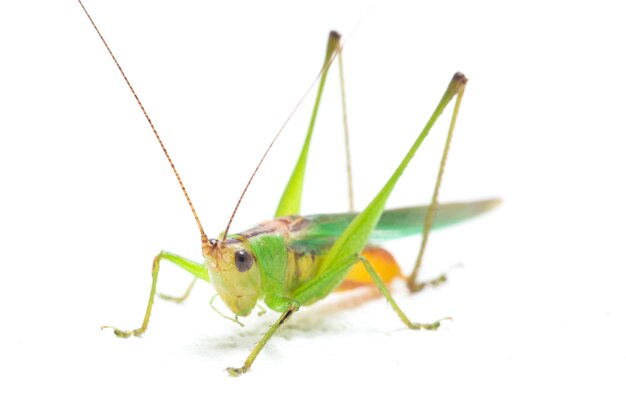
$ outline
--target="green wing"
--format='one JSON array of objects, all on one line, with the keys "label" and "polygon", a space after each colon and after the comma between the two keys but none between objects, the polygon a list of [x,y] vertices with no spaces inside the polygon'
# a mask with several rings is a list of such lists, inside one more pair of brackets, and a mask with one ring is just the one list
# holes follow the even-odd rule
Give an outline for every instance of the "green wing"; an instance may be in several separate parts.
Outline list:
[{"label": "green wing", "polygon": [[[330,247],[359,213],[342,213],[340,214],[322,214],[305,216],[308,226],[297,232],[293,237],[294,243],[315,251]],[[421,233],[428,206],[418,206],[384,211],[370,237],[374,241],[381,241],[415,235]],[[453,225],[485,213],[500,204],[500,200],[494,199],[471,202],[439,204],[432,229],[438,229]]]}]

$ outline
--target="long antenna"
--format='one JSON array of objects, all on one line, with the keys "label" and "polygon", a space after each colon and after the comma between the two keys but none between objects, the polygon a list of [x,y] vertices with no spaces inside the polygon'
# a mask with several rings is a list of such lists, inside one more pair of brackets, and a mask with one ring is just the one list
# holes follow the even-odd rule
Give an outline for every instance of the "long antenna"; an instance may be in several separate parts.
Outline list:
[{"label": "long antenna", "polygon": [[95,30],[102,41],[124,79],[126,83],[141,109],[152,130],[170,165],[183,192],[195,219],[199,229],[203,246],[208,244],[208,239],[204,231],[198,216],[188,194],[179,174],[174,165],[156,129],[138,96],[115,56],[89,13],[86,9],[81,0],[77,0]]},{"label": "long antenna", "polygon": [[222,237],[222,242],[226,241],[229,230],[240,205],[251,183],[264,160],[280,135],[292,117],[325,71],[332,63],[337,55],[337,49],[332,54],[331,58],[327,61],[313,81],[305,91],[276,134],[265,151],[265,152],[254,170],[239,198],[237,203],[232,213]]}]

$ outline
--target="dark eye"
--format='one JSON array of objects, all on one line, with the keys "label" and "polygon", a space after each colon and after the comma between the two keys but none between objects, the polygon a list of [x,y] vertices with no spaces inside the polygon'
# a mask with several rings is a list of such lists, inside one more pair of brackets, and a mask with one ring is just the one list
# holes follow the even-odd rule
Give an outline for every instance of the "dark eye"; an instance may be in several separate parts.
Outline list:
[{"label": "dark eye", "polygon": [[235,260],[235,264],[239,272],[246,272],[252,267],[253,263],[253,259],[251,255],[247,251],[243,250],[236,251],[234,256]]}]

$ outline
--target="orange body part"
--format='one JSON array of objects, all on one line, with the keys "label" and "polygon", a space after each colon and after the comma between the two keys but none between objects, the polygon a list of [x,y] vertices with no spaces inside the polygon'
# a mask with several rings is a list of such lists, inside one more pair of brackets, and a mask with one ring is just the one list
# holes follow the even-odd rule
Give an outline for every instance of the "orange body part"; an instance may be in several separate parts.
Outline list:
[{"label": "orange body part", "polygon": [[[384,249],[379,247],[367,247],[361,254],[372,266],[381,278],[385,284],[389,283],[395,278],[405,278],[401,271],[400,267],[391,253]],[[337,291],[342,291],[364,286],[370,286],[375,284],[370,275],[367,271],[362,262],[358,262],[352,267],[343,283],[337,289]]]}]

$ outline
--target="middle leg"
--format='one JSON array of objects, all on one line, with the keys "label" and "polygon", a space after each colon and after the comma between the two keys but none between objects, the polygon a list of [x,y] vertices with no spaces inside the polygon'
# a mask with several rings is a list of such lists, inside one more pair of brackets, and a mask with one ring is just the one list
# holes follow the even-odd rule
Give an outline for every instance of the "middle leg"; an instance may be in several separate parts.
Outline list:
[{"label": "middle leg", "polygon": [[372,278],[374,282],[384,296],[390,304],[401,320],[406,325],[411,329],[420,330],[420,329],[431,330],[437,330],[440,326],[442,320],[451,320],[450,316],[431,323],[422,323],[412,322],[400,308],[389,292],[383,281],[365,257],[361,257],[359,258]]}]

